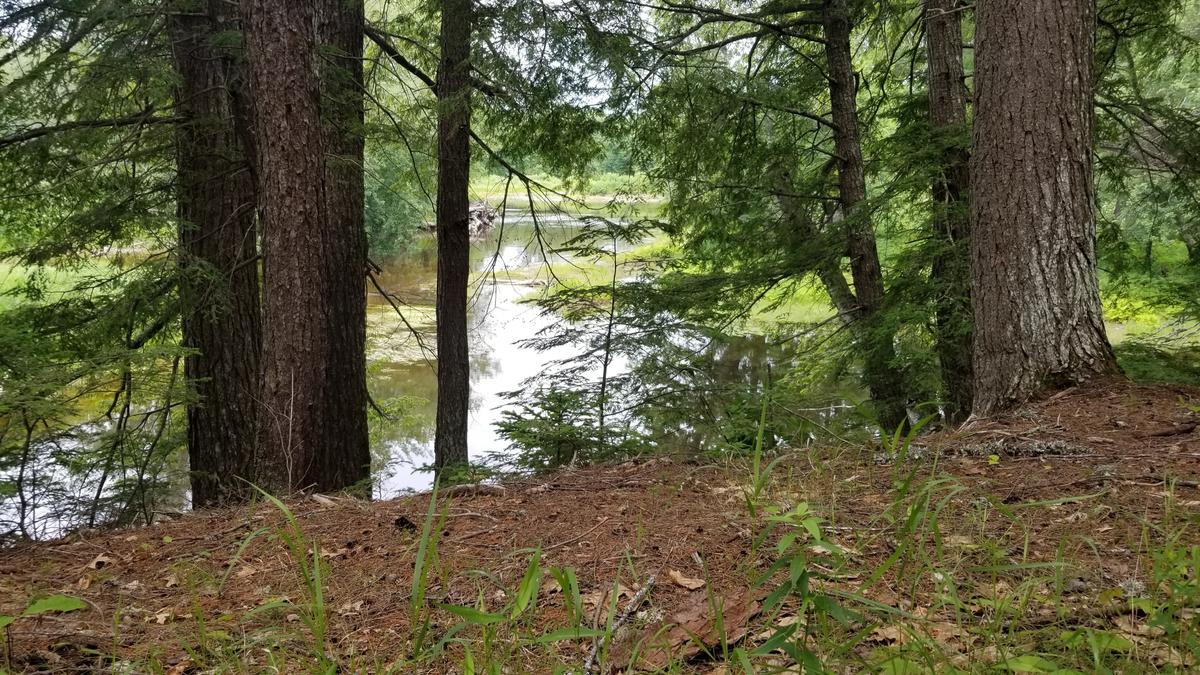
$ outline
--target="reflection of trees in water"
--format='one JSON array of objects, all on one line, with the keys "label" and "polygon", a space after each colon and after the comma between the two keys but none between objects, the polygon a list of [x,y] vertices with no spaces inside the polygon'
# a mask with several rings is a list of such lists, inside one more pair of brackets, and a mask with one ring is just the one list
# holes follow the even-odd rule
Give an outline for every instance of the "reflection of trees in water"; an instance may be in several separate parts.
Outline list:
[{"label": "reflection of trees in water", "polygon": [[753,448],[766,395],[768,408],[765,441],[769,447],[780,441],[801,445],[849,430],[863,430],[863,422],[844,404],[848,393],[844,385],[835,380],[817,384],[807,380],[810,364],[791,341],[780,343],[765,335],[729,335],[678,331],[677,337],[651,350],[633,365],[634,378],[644,389],[635,414],[660,444],[686,452],[699,452],[715,450],[747,451]]}]

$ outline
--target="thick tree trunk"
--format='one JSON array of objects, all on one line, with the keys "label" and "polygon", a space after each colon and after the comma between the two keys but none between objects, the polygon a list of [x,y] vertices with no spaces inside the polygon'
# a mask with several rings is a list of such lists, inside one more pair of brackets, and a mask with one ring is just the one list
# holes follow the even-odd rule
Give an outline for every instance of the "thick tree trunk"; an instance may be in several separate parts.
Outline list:
[{"label": "thick tree trunk", "polygon": [[937,252],[932,262],[931,275],[936,288],[935,327],[936,350],[939,358],[948,418],[954,422],[971,413],[973,390],[972,353],[972,324],[970,286],[969,213],[968,197],[970,188],[969,153],[952,141],[966,130],[967,91],[965,87],[962,54],[961,8],[958,0],[926,0],[925,8],[929,107],[931,124],[935,134],[943,139],[940,173],[932,187],[935,212],[933,227]]},{"label": "thick tree trunk", "polygon": [[180,293],[183,307],[182,343],[195,352],[186,357],[185,373],[199,400],[189,406],[187,434],[193,506],[204,507],[247,498],[254,475],[254,460],[257,441],[257,393],[261,339],[260,303],[255,228],[255,196],[251,173],[235,129],[235,117],[222,63],[212,44],[218,29],[207,15],[183,10],[168,16],[168,29],[179,82],[176,97],[177,112],[187,120],[178,127],[176,142],[178,189]]},{"label": "thick tree trunk", "polygon": [[1117,370],[1102,319],[1096,267],[1092,163],[1093,125],[1093,42],[1095,11],[1093,0],[988,0],[977,7],[975,120],[971,172],[974,178],[972,208],[972,259],[975,329],[975,413],[987,414],[1024,401],[1050,388],[1060,388]]},{"label": "thick tree trunk", "polygon": [[322,64],[321,81],[325,143],[326,218],[336,245],[328,253],[326,264],[330,266],[329,317],[328,326],[335,349],[325,374],[337,385],[329,391],[332,420],[326,420],[328,444],[319,455],[317,473],[309,479],[322,490],[337,490],[364,484],[370,477],[371,462],[367,414],[368,394],[366,375],[366,294],[364,290],[367,266],[367,244],[364,220],[364,89],[363,52],[365,20],[363,0],[318,0],[317,35]]},{"label": "thick tree trunk", "polygon": [[470,76],[471,0],[443,0],[441,23],[441,59],[437,83],[439,100],[437,225],[438,266],[437,313],[438,392],[435,446],[435,467],[439,468],[468,462],[467,431],[469,419],[469,373],[467,323],[467,294],[469,271],[469,207],[468,190],[470,155]]},{"label": "thick tree trunk", "polygon": [[[361,192],[361,180],[347,179],[344,164],[354,152],[352,144],[333,141],[340,133],[359,134],[353,120],[338,119],[348,99],[335,100],[327,109],[328,126],[322,122],[321,83],[323,74],[329,96],[348,91],[330,84],[332,66],[323,66],[318,53],[317,19],[321,19],[322,33],[330,23],[331,10],[313,3],[248,0],[247,39],[251,88],[254,99],[259,192],[264,218],[265,284],[261,440],[258,474],[265,487],[282,492],[312,486],[325,492],[349,487],[369,474],[363,340],[363,277],[365,269],[363,237],[354,224],[361,215],[347,213],[362,196],[330,194],[340,190]],[[332,44],[330,59],[339,66],[354,58]],[[339,11],[361,13],[361,7],[350,8],[339,0],[321,0],[338,5]]]},{"label": "thick tree trunk", "polygon": [[857,83],[852,61],[851,24],[847,0],[827,0],[822,15],[838,170],[838,188],[847,239],[852,279],[863,322],[864,374],[881,423],[887,429],[904,424],[906,417],[904,378],[895,366],[894,331],[881,320],[885,302],[885,292],[881,265],[869,209],[865,203],[867,195],[864,164],[858,126],[857,103]]}]

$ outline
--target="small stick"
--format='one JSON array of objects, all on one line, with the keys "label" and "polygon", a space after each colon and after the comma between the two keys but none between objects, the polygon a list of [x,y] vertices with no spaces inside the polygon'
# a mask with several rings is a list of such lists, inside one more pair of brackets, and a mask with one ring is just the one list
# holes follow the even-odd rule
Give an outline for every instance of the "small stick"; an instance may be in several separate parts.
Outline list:
[{"label": "small stick", "polygon": [[[614,622],[611,630],[613,635],[618,631],[645,599],[656,582],[656,578],[653,574],[635,595]],[[601,643],[597,637],[593,642],[592,648],[583,666],[582,675],[590,675],[595,667]]]},{"label": "small stick", "polygon": [[610,520],[610,518],[606,517],[592,528],[573,538],[545,548],[542,551],[543,553],[568,545],[577,541],[590,534]]}]

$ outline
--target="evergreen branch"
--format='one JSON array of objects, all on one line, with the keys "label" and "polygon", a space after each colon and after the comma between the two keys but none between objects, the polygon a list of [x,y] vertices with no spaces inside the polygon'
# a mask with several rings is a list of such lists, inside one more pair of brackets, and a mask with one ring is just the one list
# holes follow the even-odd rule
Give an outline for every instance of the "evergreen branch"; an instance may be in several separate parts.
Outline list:
[{"label": "evergreen branch", "polygon": [[140,113],[124,117],[93,120],[80,120],[53,125],[47,125],[39,126],[5,136],[0,137],[0,149],[38,139],[47,136],[81,129],[114,128],[129,126],[168,124],[184,122],[185,118],[178,116],[162,117],[153,115],[155,109],[152,105]]},{"label": "evergreen branch", "polygon": [[[364,30],[365,35],[381,49],[388,57],[431,89],[436,90],[436,80],[406,57],[390,42],[385,34],[374,26],[367,25]],[[489,97],[512,98],[509,94],[498,87],[475,76],[470,76],[471,85],[477,90]]]}]

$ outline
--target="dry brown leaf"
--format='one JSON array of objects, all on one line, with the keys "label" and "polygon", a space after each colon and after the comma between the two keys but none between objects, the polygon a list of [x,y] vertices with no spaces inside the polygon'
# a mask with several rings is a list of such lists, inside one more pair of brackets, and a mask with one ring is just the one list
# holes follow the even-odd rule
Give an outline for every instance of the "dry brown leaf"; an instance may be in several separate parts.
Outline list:
[{"label": "dry brown leaf", "polygon": [[560,593],[562,592],[561,584],[555,579],[550,579],[542,583],[539,589],[539,596],[544,597]]},{"label": "dry brown leaf", "polygon": [[1121,631],[1132,636],[1160,637],[1166,633],[1161,627],[1154,626],[1150,626],[1144,623],[1135,622],[1131,616],[1127,615],[1121,615],[1113,621]]},{"label": "dry brown leaf", "polygon": [[906,635],[904,630],[898,625],[888,625],[875,628],[868,638],[870,641],[886,644],[903,644],[906,640]]},{"label": "dry brown leaf", "polygon": [[76,587],[81,590],[86,590],[91,587],[92,581],[92,577],[89,575],[85,575],[77,581]]},{"label": "dry brown leaf", "polygon": [[674,583],[689,590],[696,590],[705,586],[706,582],[702,579],[687,577],[677,570],[671,569],[668,573],[669,578]]},{"label": "dry brown leaf", "polygon": [[[714,610],[718,607],[726,645],[735,645],[748,634],[750,621],[759,613],[760,605],[754,591],[744,590],[713,598],[703,592],[693,592],[686,603],[663,621],[650,624],[643,631],[633,632],[616,646],[610,659],[614,665],[637,665],[633,670],[658,671],[672,663],[686,662],[700,654],[703,648],[709,648],[721,641]],[[635,664],[630,663],[632,656],[640,648],[640,656]]]},{"label": "dry brown leaf", "polygon": [[758,633],[753,636],[754,640],[760,642],[765,641],[772,637],[778,630],[792,626],[804,622],[803,617],[796,615],[792,615],[781,618],[771,627]]},{"label": "dry brown leaf", "polygon": [[345,603],[337,610],[339,615],[346,616],[356,615],[360,613],[364,605],[364,601],[360,600],[358,601]]},{"label": "dry brown leaf", "polygon": [[[611,588],[605,588],[580,595],[581,600],[585,605],[599,608],[607,606]],[[617,584],[617,596],[618,606],[623,598],[632,598],[635,592],[623,585]]]},{"label": "dry brown leaf", "polygon": [[186,658],[173,665],[165,671],[165,675],[183,675],[192,669],[193,663],[188,659]]}]

